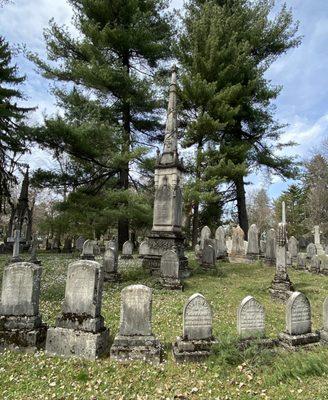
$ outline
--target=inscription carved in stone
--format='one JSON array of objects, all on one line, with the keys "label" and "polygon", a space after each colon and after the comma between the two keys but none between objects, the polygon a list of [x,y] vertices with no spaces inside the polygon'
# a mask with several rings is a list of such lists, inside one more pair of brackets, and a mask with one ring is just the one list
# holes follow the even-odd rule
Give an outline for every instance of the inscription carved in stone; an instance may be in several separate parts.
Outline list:
[{"label": "inscription carved in stone", "polygon": [[187,302],[184,308],[184,320],[183,335],[185,339],[192,340],[199,340],[208,339],[212,337],[212,314],[211,309],[208,303],[205,298],[201,294],[197,293],[190,297]]},{"label": "inscription carved in stone", "polygon": [[306,296],[299,292],[294,292],[290,297],[286,305],[286,331],[291,335],[307,334],[311,332],[311,311],[310,304]]},{"label": "inscription carved in stone", "polygon": [[264,336],[265,330],[265,315],[263,306],[252,296],[248,296],[243,299],[238,309],[237,320],[237,328],[239,335],[243,338],[259,337]]}]

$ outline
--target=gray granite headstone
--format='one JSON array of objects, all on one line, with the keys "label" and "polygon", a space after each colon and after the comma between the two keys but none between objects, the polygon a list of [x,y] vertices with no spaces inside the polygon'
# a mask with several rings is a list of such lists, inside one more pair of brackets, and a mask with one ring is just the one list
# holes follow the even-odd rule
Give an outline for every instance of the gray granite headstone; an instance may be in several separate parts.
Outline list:
[{"label": "gray granite headstone", "polygon": [[133,257],[133,242],[129,240],[123,244],[122,250],[122,254],[121,258],[128,259],[134,258]]},{"label": "gray granite headstone", "polygon": [[310,243],[307,247],[306,249],[307,257],[308,259],[312,259],[313,256],[317,255],[317,251],[316,246],[314,243]]},{"label": "gray granite headstone", "polygon": [[160,271],[161,281],[164,288],[175,290],[182,290],[182,285],[180,279],[180,265],[179,258],[176,252],[172,250],[168,250],[163,253],[161,258]]},{"label": "gray granite headstone", "polygon": [[249,229],[248,233],[248,237],[247,256],[250,257],[258,257],[260,252],[259,245],[259,233],[256,224],[252,224]]},{"label": "gray granite headstone", "polygon": [[14,232],[14,236],[13,251],[12,260],[10,260],[14,263],[19,262],[21,261],[20,256],[20,230],[18,229],[17,228]]},{"label": "gray granite headstone", "polygon": [[212,336],[212,314],[210,306],[202,294],[196,293],[190,297],[185,305],[183,315],[183,338],[190,340],[199,340],[210,339]]},{"label": "gray granite headstone", "polygon": [[82,236],[79,236],[76,240],[75,246],[78,251],[82,251],[83,249],[83,245],[86,239]]},{"label": "gray granite headstone", "polygon": [[114,249],[109,247],[105,252],[103,258],[104,276],[105,280],[109,279],[109,275],[117,274],[118,262],[118,255],[116,251]]},{"label": "gray granite headstone", "polygon": [[139,258],[142,258],[150,253],[150,249],[149,244],[147,240],[146,240],[142,242],[141,242],[139,246]]},{"label": "gray granite headstone", "polygon": [[292,258],[292,263],[296,261],[297,260],[298,250],[298,243],[297,239],[293,236],[291,236],[288,241],[288,250],[290,254],[291,260]]},{"label": "gray granite headstone", "polygon": [[200,243],[201,249],[203,249],[205,245],[205,241],[211,237],[211,231],[209,227],[208,226],[204,226],[201,231],[200,238]]},{"label": "gray granite headstone", "polygon": [[306,267],[306,262],[307,254],[305,253],[298,253],[297,260],[297,268],[300,269],[305,269]]},{"label": "gray granite headstone", "polygon": [[310,304],[306,296],[299,292],[294,292],[290,297],[286,305],[286,332],[291,335],[295,335],[306,334],[311,332],[311,309]]},{"label": "gray granite headstone", "polygon": [[270,229],[267,234],[266,239],[266,249],[265,256],[266,262],[270,263],[268,264],[273,264],[275,263],[276,255],[276,234],[274,229]]},{"label": "gray granite headstone", "polygon": [[233,228],[232,235],[232,241],[231,256],[234,257],[241,257],[245,256],[244,234],[244,233],[242,229],[239,225],[237,227]]},{"label": "gray granite headstone", "polygon": [[228,254],[227,249],[225,235],[225,231],[223,227],[221,226],[217,228],[215,232],[216,248],[217,259],[226,259]]},{"label": "gray granite headstone", "polygon": [[216,259],[216,254],[215,250],[213,246],[208,244],[205,244],[203,249],[202,252],[201,259],[201,263],[202,267],[207,268],[213,268],[215,267]]},{"label": "gray granite headstone", "polygon": [[246,296],[242,301],[238,309],[237,316],[237,329],[238,333],[242,339],[246,339],[259,337],[263,337],[265,334],[265,315],[263,306],[252,296]]},{"label": "gray granite headstone", "polygon": [[91,240],[86,240],[83,245],[82,253],[82,257],[81,258],[85,260],[93,260],[95,259],[94,252],[94,242]]}]

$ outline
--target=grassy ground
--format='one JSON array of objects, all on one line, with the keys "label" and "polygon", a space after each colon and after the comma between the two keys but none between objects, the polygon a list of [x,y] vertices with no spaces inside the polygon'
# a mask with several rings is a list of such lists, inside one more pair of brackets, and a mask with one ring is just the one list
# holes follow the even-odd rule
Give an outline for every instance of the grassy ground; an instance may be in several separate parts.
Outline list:
[{"label": "grassy ground", "polygon": [[[196,270],[193,276],[186,281],[184,293],[161,290],[156,281],[143,272],[138,262],[133,262],[122,267],[123,284],[105,284],[102,312],[113,336],[117,333],[119,324],[120,292],[125,285],[140,283],[153,287],[153,331],[165,346],[165,362],[158,367],[137,362],[129,365],[120,365],[108,359],[91,362],[74,359],[48,358],[41,352],[34,355],[6,352],[0,355],[0,399],[177,399],[184,400],[203,399],[328,399],[328,348],[319,347],[310,351],[301,351],[290,353],[281,349],[274,351],[258,351],[255,346],[244,352],[236,351],[236,311],[240,301],[250,293],[264,305],[266,312],[267,336],[274,337],[285,328],[285,306],[270,300],[268,289],[274,273],[274,268],[258,265],[218,264],[216,272],[206,274]],[[219,342],[211,359],[201,364],[175,364],[171,354],[171,343],[182,331],[182,311],[185,300],[195,292],[201,292],[212,305],[214,317],[214,334]],[[64,294],[66,269],[73,256],[46,254],[40,256],[43,264],[41,307],[44,322],[53,325],[60,309]],[[324,298],[328,293],[328,278],[291,270],[290,275],[296,289],[306,294],[311,302],[314,330],[321,327],[321,309]],[[0,260],[0,275],[7,258],[2,256]],[[196,268],[195,262],[191,260],[192,267]]]}]

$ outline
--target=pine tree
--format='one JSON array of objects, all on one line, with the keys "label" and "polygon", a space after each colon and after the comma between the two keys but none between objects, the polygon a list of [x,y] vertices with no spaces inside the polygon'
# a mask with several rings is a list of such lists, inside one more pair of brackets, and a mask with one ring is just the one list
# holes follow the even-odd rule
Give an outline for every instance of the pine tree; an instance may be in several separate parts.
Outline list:
[{"label": "pine tree", "polygon": [[213,165],[208,169],[208,177],[224,178],[234,184],[238,211],[239,223],[246,233],[248,228],[245,194],[245,177],[257,167],[262,166],[284,177],[291,177],[295,172],[290,158],[278,156],[275,151],[283,146],[278,141],[283,127],[275,121],[271,101],[279,95],[280,87],[273,86],[264,78],[264,73],[277,58],[289,49],[298,45],[300,40],[296,35],[298,25],[293,23],[291,12],[284,6],[273,20],[270,16],[273,8],[272,0],[257,1],[239,0],[218,0],[214,1],[190,0],[183,18],[183,32],[180,36],[177,51],[177,56],[184,70],[184,76],[182,80],[182,95],[188,129],[189,146],[195,146],[203,150],[209,145],[216,150],[216,156],[212,160]]},{"label": "pine tree", "polygon": [[78,37],[74,36],[67,30],[52,21],[45,35],[48,52],[48,63],[35,55],[31,55],[45,78],[66,84],[55,91],[59,104],[66,111],[64,116],[45,120],[44,126],[35,134],[35,140],[55,151],[68,154],[72,160],[69,175],[55,174],[47,178],[53,178],[59,182],[65,181],[73,188],[83,187],[88,193],[94,195],[109,188],[115,191],[120,200],[117,204],[118,220],[118,237],[120,246],[129,238],[129,222],[126,211],[128,207],[130,187],[139,188],[134,176],[143,165],[148,149],[144,145],[160,136],[161,120],[161,104],[155,91],[153,76],[161,62],[170,56],[171,27],[169,17],[165,12],[166,1],[146,0],[68,0],[75,12],[74,25],[78,32]]},{"label": "pine tree", "polygon": [[27,151],[27,139],[29,135],[29,128],[27,127],[25,119],[28,113],[34,109],[20,106],[17,102],[23,100],[23,94],[17,87],[25,81],[25,76],[20,76],[16,65],[12,64],[12,52],[8,44],[3,37],[0,37],[0,214],[4,214],[8,212],[6,205],[11,203],[11,186],[16,183],[15,171],[23,165],[18,162],[18,156]]}]

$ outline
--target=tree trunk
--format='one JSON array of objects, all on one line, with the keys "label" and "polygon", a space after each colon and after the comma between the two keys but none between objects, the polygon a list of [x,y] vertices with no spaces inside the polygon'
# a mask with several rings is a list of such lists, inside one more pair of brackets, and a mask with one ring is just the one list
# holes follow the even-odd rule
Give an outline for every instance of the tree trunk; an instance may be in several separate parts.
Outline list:
[{"label": "tree trunk", "polygon": [[240,227],[243,229],[245,236],[245,240],[247,240],[248,232],[248,219],[246,205],[246,198],[245,193],[244,182],[243,177],[237,177],[234,181],[236,188],[237,201],[238,215],[238,219]]},{"label": "tree trunk", "polygon": [[199,203],[197,203],[193,205],[193,210],[192,229],[192,248],[194,248],[196,246],[198,238],[199,226]]},{"label": "tree trunk", "polygon": [[[130,105],[128,100],[123,100],[122,112],[123,130],[123,143],[122,152],[126,153],[130,151],[131,135],[131,120]],[[120,250],[122,249],[123,243],[129,239],[129,219],[122,217],[118,222],[118,245]],[[129,164],[122,165],[120,173],[120,189],[127,190],[129,187]],[[123,64],[129,74],[130,67],[129,59],[129,53],[123,55]]]}]

